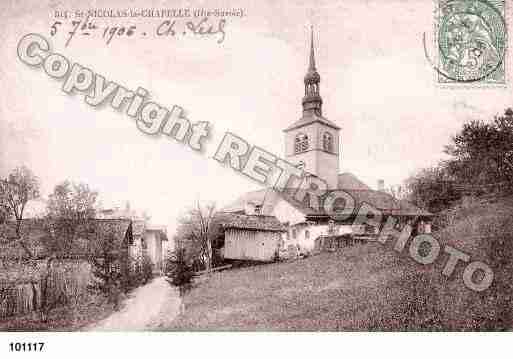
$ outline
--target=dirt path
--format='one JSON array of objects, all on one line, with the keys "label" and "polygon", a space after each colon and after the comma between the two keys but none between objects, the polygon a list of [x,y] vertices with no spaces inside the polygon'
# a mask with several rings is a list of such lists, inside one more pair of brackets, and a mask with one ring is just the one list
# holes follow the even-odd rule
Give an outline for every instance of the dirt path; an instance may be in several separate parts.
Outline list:
[{"label": "dirt path", "polygon": [[112,314],[112,315],[93,326],[88,330],[95,331],[130,331],[158,329],[172,322],[180,311],[181,300],[179,296],[178,288],[171,286],[165,279],[165,277],[159,277],[143,287],[137,288],[123,304],[121,310]]}]

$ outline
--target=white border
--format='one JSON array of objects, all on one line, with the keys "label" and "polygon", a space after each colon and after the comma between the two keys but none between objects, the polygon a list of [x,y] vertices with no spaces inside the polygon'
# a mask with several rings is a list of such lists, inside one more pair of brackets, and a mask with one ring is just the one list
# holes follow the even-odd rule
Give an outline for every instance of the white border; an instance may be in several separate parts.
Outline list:
[{"label": "white border", "polygon": [[[239,333],[165,333],[159,332],[145,333],[138,333],[0,333],[0,357],[5,358],[79,358],[139,358],[143,359],[158,358],[200,358],[204,359],[221,358],[254,359],[273,358],[307,358],[311,359],[326,358],[400,358],[417,359],[430,358],[484,358],[498,356],[510,357],[512,333],[369,333],[365,332],[347,333],[281,333],[277,332]],[[9,353],[9,341],[44,341],[46,346],[44,353]]]}]

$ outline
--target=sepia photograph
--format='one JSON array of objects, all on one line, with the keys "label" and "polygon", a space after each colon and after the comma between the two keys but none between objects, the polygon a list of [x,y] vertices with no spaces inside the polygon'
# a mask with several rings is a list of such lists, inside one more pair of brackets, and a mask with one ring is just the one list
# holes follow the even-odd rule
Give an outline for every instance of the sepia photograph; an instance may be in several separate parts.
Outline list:
[{"label": "sepia photograph", "polygon": [[[67,356],[56,352],[57,345],[81,345],[84,354],[97,347],[91,343],[122,345],[127,356],[140,338],[153,355],[163,355],[159,348],[181,340],[198,349],[235,345],[226,355],[240,357],[251,345],[253,354],[282,351],[285,344],[299,350],[308,341],[324,348],[320,356],[336,355],[321,342],[354,340],[382,356],[381,347],[370,344],[378,335],[390,335],[401,342],[450,334],[478,345],[474,338],[493,338],[513,329],[513,108],[511,39],[513,2],[506,0],[332,0],[310,1],[30,0],[0,0],[0,336],[6,357],[32,352]],[[213,344],[197,345],[202,335]],[[192,356],[189,349],[172,354]],[[225,357],[218,351],[200,354]]]}]

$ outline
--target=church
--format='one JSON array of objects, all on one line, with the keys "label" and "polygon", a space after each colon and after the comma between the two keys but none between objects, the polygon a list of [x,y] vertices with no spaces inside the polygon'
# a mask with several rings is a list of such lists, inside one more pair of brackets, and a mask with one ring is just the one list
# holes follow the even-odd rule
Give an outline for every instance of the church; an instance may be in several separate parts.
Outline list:
[{"label": "church", "polygon": [[[296,246],[300,252],[307,254],[313,251],[317,240],[321,237],[329,235],[358,234],[377,234],[375,229],[354,225],[357,213],[350,213],[341,222],[335,214],[316,210],[305,204],[297,201],[294,195],[297,189],[284,188],[277,191],[271,188],[246,193],[221,210],[226,230],[223,252],[223,256],[228,259],[274,260],[279,247]],[[340,155],[340,126],[323,116],[322,107],[323,102],[320,92],[321,78],[316,66],[314,43],[312,30],[310,42],[309,64],[304,80],[304,95],[302,99],[302,117],[283,129],[285,145],[284,159],[305,171],[306,175],[319,178],[326,182],[329,190],[342,190],[354,199],[356,212],[363,203],[371,205],[383,214],[383,222],[392,215],[400,224],[411,223],[417,233],[429,233],[432,214],[404,200],[400,200],[385,192],[383,187],[373,190],[351,173],[339,173]]]}]

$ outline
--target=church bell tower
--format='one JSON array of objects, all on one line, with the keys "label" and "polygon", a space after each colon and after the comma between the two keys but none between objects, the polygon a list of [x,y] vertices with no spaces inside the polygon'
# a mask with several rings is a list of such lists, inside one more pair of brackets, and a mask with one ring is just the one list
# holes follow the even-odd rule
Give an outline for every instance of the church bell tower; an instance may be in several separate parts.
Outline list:
[{"label": "church bell tower", "polygon": [[336,189],[338,183],[339,161],[339,137],[340,127],[322,116],[322,99],[320,95],[320,76],[316,69],[313,29],[311,30],[309,63],[307,72],[304,78],[304,95],[302,101],[302,117],[284,130],[285,138],[285,156],[288,161],[303,167],[305,171],[319,177],[328,183],[329,189]]}]

